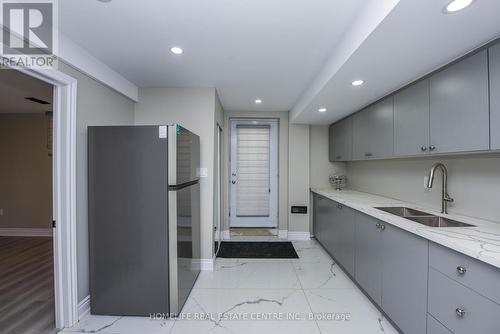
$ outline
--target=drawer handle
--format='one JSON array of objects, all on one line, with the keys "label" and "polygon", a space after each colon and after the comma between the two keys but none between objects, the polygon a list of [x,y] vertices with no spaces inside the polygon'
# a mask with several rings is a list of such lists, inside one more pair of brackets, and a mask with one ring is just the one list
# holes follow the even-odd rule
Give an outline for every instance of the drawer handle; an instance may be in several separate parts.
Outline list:
[{"label": "drawer handle", "polygon": [[460,275],[464,275],[466,272],[466,268],[461,266],[459,266],[457,267],[457,271]]},{"label": "drawer handle", "polygon": [[454,311],[456,311],[457,316],[461,318],[465,316],[465,310],[461,309],[462,308],[458,308]]}]

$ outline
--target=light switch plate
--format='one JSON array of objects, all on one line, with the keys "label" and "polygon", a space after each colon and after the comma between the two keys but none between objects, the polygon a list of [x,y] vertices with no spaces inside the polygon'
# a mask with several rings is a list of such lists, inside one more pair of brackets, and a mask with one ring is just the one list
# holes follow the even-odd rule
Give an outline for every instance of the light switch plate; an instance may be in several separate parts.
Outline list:
[{"label": "light switch plate", "polygon": [[197,167],[196,172],[197,177],[204,178],[208,177],[208,169],[206,168],[198,168]]}]

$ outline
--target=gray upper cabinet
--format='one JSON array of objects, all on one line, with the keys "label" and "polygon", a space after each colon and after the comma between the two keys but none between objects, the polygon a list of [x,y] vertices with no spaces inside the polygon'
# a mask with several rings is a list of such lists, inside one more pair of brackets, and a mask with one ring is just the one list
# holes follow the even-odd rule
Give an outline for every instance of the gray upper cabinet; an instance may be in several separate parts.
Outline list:
[{"label": "gray upper cabinet", "polygon": [[489,49],[490,73],[490,93],[491,127],[491,149],[500,149],[500,44],[497,44]]},{"label": "gray upper cabinet", "polygon": [[330,149],[330,161],[347,161],[352,160],[352,138],[353,134],[352,123],[352,116],[334,124],[330,127],[330,141],[329,145]]},{"label": "gray upper cabinet", "polygon": [[387,314],[405,334],[420,334],[426,332],[427,305],[428,249],[428,241],[391,225],[383,223],[381,261],[382,265],[382,308]]},{"label": "gray upper cabinet", "polygon": [[424,154],[428,153],[429,147],[429,80],[423,80],[394,95],[394,152],[396,156],[408,156]]},{"label": "gray upper cabinet", "polygon": [[394,140],[393,131],[394,126],[393,97],[391,96],[383,100],[358,113],[353,116],[353,160],[361,160],[373,158],[378,158],[391,157],[393,153]]},{"label": "gray upper cabinet", "polygon": [[359,212],[356,219],[356,248],[355,271],[355,277],[357,282],[378,305],[381,305],[382,281],[381,254],[381,235],[379,227],[381,223],[376,219]]},{"label": "gray upper cabinet", "polygon": [[441,153],[489,150],[489,123],[488,76],[487,51],[484,50],[457,63],[434,75],[430,79],[430,144],[432,153]]}]

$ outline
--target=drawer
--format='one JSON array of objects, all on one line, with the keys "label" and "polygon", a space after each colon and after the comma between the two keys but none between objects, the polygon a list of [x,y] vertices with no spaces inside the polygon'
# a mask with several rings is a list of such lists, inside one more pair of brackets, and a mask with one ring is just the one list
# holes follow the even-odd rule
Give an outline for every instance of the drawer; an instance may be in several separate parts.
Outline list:
[{"label": "drawer", "polygon": [[[431,267],[435,269],[497,303],[500,304],[500,269],[470,257],[434,243],[430,243],[429,256],[429,263]],[[459,271],[459,267],[465,269]]]},{"label": "drawer", "polygon": [[427,334],[454,334],[450,331],[445,327],[429,314],[427,314]]},{"label": "drawer", "polygon": [[[473,333],[488,334],[496,334],[500,333],[500,306],[486,298],[435,270],[430,267],[429,274],[428,312],[438,321],[455,334],[469,334]],[[463,310],[464,314],[460,317],[457,310]]]}]

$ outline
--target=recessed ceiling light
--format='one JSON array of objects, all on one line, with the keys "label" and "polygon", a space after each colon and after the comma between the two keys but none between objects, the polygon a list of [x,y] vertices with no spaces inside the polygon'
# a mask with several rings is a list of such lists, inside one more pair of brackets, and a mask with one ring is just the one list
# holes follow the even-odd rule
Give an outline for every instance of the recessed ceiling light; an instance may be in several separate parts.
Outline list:
[{"label": "recessed ceiling light", "polygon": [[446,13],[454,13],[462,10],[471,5],[474,0],[454,0],[450,2],[445,6],[444,11]]},{"label": "recessed ceiling light", "polygon": [[364,84],[364,80],[354,80],[352,83],[353,86],[360,86]]},{"label": "recessed ceiling light", "polygon": [[184,54],[183,53],[183,49],[179,47],[171,47],[170,50],[173,54],[178,55]]},{"label": "recessed ceiling light", "polygon": [[257,104],[261,104],[262,102],[262,100],[260,99],[256,99],[255,102]]},{"label": "recessed ceiling light", "polygon": [[327,109],[325,108],[320,108],[319,107],[318,112],[323,113],[327,111]]}]

